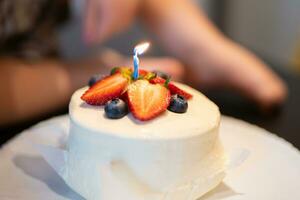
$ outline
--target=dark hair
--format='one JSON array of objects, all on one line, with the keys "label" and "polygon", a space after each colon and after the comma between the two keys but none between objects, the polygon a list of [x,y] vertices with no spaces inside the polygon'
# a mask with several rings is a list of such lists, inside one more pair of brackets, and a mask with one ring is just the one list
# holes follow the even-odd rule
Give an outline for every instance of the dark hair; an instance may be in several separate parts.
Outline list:
[{"label": "dark hair", "polygon": [[[56,28],[68,19],[70,13],[68,0],[28,0],[26,1],[22,0],[2,0],[0,3],[0,29],[2,29],[0,32],[0,54],[17,55],[26,58],[35,58],[44,56],[55,55],[57,54]],[[17,13],[23,13],[23,18]]]}]

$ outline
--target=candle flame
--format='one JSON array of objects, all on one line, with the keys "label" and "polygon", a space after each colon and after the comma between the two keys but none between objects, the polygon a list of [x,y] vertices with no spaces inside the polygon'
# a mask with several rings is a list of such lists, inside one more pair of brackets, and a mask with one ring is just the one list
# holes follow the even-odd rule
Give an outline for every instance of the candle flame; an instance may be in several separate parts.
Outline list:
[{"label": "candle flame", "polygon": [[144,42],[146,43],[138,44],[136,47],[135,45],[134,52],[136,55],[141,55],[142,54],[149,48],[150,44],[149,42]]}]

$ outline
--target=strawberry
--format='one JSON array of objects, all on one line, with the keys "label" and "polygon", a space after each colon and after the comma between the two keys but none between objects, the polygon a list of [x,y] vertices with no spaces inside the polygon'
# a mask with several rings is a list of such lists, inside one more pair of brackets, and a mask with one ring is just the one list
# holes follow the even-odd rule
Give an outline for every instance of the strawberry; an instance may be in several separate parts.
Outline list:
[{"label": "strawberry", "polygon": [[138,72],[139,70],[139,76],[146,76],[148,73],[148,71],[143,69],[139,69]]},{"label": "strawberry", "polygon": [[154,78],[150,80],[150,83],[155,84],[164,84],[166,80],[162,78],[157,76],[157,77]]},{"label": "strawberry", "polygon": [[127,98],[129,107],[134,117],[142,121],[144,121],[152,119],[165,111],[169,105],[170,101],[170,94],[169,90],[165,87],[159,84],[151,84],[146,80],[137,80],[131,84],[128,88],[127,93]]},{"label": "strawberry", "polygon": [[[174,83],[170,82],[167,86],[170,91],[172,95],[175,94],[181,95],[182,96],[186,99],[188,100],[192,98],[192,95],[176,86]],[[150,82],[154,84],[165,84],[166,80],[160,77],[156,77],[150,80]]]},{"label": "strawberry", "polygon": [[127,78],[125,78],[122,74],[118,73],[117,73],[103,79],[99,81],[87,90],[81,97],[82,100],[91,105],[103,105],[108,101],[118,97],[125,91],[127,87],[129,82]]},{"label": "strawberry", "polygon": [[173,83],[172,82],[168,84],[168,87],[172,95],[175,94],[177,94],[184,97],[184,98],[188,100],[192,98],[193,97],[192,94],[189,93],[183,90],[178,87]]}]

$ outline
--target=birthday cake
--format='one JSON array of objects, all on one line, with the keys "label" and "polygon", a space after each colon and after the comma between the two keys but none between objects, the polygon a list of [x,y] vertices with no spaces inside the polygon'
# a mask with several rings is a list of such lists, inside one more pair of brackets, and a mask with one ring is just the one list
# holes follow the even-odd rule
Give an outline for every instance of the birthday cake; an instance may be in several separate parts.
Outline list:
[{"label": "birthday cake", "polygon": [[139,70],[139,76],[136,80],[132,78],[133,71],[128,68],[117,68],[112,71],[111,75],[93,82],[91,87],[86,87],[78,90],[73,94],[69,107],[69,114],[71,121],[67,149],[68,155],[62,176],[68,185],[88,200],[195,200],[214,188],[222,181],[225,175],[225,156],[219,138],[220,113],[218,107],[211,101],[198,91],[186,85],[170,81],[161,77],[155,73]]}]

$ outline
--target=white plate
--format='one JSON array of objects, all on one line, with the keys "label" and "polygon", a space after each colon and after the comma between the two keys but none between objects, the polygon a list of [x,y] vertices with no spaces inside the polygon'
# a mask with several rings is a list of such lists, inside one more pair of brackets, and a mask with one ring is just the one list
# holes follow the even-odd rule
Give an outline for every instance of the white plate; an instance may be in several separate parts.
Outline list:
[{"label": "white plate", "polygon": [[[220,136],[227,152],[233,152],[237,149],[244,148],[250,150],[251,154],[247,160],[239,167],[230,171],[222,184],[201,199],[202,200],[271,200],[300,199],[300,153],[291,144],[280,138],[262,129],[239,120],[223,116],[221,125]],[[1,148],[0,153],[0,200],[12,199],[33,200],[64,200],[68,199],[77,200],[84,199],[70,189],[33,148],[28,142],[48,144],[56,146],[61,146],[65,144],[69,124],[67,116],[61,116],[42,122],[28,130],[24,131]]]}]

